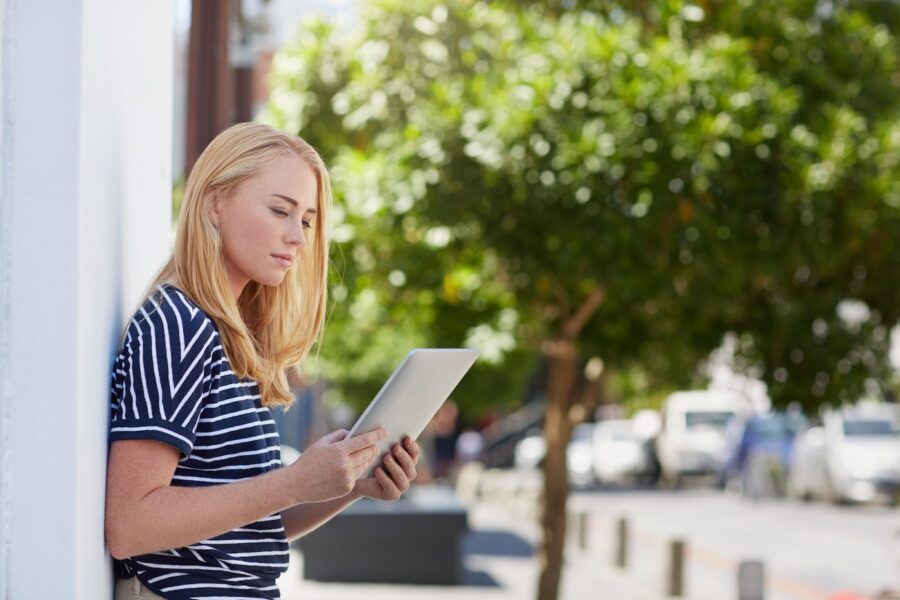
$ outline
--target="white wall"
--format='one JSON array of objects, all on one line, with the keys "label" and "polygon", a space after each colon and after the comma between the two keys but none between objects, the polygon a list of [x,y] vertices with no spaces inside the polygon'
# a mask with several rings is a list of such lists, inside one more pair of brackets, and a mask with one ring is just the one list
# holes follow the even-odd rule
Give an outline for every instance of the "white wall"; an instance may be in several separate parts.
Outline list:
[{"label": "white wall", "polygon": [[0,177],[0,425],[0,600],[38,598],[112,598],[111,561],[102,540],[109,395],[109,371],[123,322],[168,249],[170,220],[172,35],[171,3],[140,0],[0,0],[4,15],[2,34],[2,171]]},{"label": "white wall", "polygon": [[9,550],[7,541],[10,537],[9,530],[11,524],[9,507],[10,503],[8,479],[9,467],[9,457],[8,426],[10,400],[8,383],[9,379],[8,373],[10,352],[7,302],[8,248],[8,222],[10,221],[7,198],[6,175],[8,168],[6,137],[7,123],[5,107],[5,96],[7,75],[6,62],[6,0],[0,0],[0,599],[9,598]]}]

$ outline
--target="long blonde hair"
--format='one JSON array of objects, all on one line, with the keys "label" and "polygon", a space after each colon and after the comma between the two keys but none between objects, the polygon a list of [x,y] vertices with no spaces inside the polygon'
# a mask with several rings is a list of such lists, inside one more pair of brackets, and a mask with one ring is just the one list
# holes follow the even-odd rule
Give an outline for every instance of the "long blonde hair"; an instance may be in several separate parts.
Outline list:
[{"label": "long blonde hair", "polygon": [[[180,288],[216,322],[230,367],[238,378],[250,377],[259,384],[262,405],[290,405],[294,400],[286,377],[308,353],[318,339],[325,318],[327,295],[328,243],[326,226],[332,200],[330,179],[324,162],[314,148],[300,138],[259,123],[239,123],[217,135],[199,157],[187,180],[181,207],[174,249],[148,289],[145,298],[161,283],[177,279]],[[233,297],[223,260],[220,234],[208,218],[203,204],[216,192],[227,193],[241,182],[255,175],[278,158],[292,152],[309,164],[317,180],[317,210],[314,227],[307,231],[307,243],[278,286],[266,286],[250,280],[236,302]]]}]

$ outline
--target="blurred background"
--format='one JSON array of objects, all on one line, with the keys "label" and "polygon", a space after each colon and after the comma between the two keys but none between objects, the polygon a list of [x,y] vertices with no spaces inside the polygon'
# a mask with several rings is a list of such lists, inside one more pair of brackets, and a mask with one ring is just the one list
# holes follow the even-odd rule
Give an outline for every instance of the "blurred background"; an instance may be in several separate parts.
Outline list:
[{"label": "blurred background", "polygon": [[412,347],[474,347],[482,356],[423,434],[419,481],[405,499],[386,507],[363,502],[295,545],[291,571],[280,580],[284,598],[651,598],[830,600],[900,598],[900,406],[896,401],[900,357],[900,165],[900,4],[892,0],[589,0],[549,1],[323,0],[174,0],[173,225],[186,173],[210,139],[235,121],[258,120],[302,136],[319,150],[330,166],[335,193],[329,315],[322,344],[303,366],[294,407],[276,414],[287,457],[334,428],[349,426]]}]

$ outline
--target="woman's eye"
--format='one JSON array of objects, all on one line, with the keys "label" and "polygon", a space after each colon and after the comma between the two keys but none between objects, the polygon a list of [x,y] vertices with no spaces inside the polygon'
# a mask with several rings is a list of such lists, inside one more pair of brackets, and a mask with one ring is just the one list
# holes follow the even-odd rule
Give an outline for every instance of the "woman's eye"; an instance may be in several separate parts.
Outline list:
[{"label": "woman's eye", "polygon": [[311,228],[311,223],[308,221],[303,221],[303,224],[304,228],[309,229]]},{"label": "woman's eye", "polygon": [[283,210],[275,208],[271,208],[272,212],[281,216],[285,217],[290,216],[288,215],[290,214]]}]

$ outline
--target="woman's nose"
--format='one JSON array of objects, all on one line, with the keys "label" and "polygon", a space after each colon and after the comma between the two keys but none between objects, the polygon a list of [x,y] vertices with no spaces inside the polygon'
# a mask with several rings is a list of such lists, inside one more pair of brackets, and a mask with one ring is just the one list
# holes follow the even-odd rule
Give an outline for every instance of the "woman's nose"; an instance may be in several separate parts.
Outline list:
[{"label": "woman's nose", "polygon": [[288,244],[302,246],[305,242],[305,235],[302,221],[298,222],[292,222],[287,234],[287,238],[286,240]]}]

